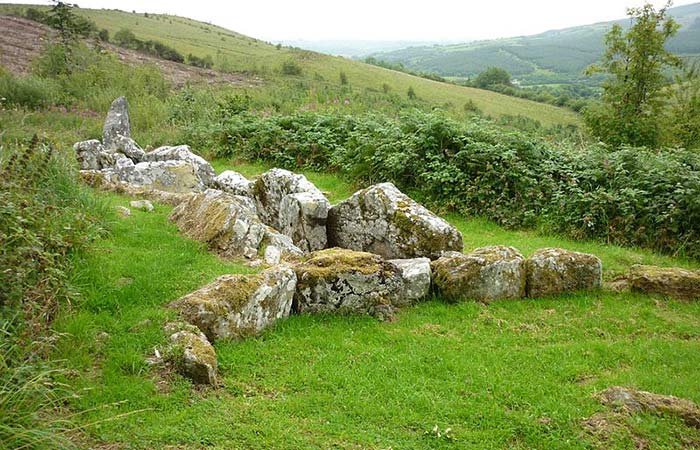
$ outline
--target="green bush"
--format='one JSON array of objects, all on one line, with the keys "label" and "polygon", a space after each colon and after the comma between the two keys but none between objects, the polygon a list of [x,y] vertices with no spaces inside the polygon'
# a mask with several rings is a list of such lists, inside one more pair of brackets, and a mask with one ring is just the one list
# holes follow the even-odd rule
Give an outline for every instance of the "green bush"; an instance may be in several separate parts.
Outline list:
[{"label": "green bush", "polygon": [[99,220],[103,212],[101,205],[92,194],[78,183],[74,163],[65,155],[56,154],[49,146],[35,144],[25,149],[0,149],[0,267],[13,269],[0,271],[0,318],[6,320],[19,312],[23,313],[20,321],[27,327],[42,328],[53,318],[61,303],[71,297],[69,283],[72,256],[82,250],[102,231]]},{"label": "green bush", "polygon": [[700,153],[681,150],[661,152],[628,148],[615,151],[596,145],[573,149],[553,145],[520,132],[503,130],[491,123],[477,118],[468,123],[456,122],[436,113],[414,111],[396,119],[382,115],[352,116],[317,113],[262,117],[249,113],[231,115],[221,122],[216,144],[220,156],[269,161],[290,169],[300,167],[341,172],[369,183],[390,180],[405,190],[417,194],[432,206],[490,218],[507,227],[540,227],[577,238],[595,238],[624,245],[643,246],[698,258],[700,254]]},{"label": "green bush", "polygon": [[36,109],[48,106],[55,102],[55,93],[57,89],[56,84],[48,80],[33,76],[16,77],[8,73],[4,73],[0,72],[0,107],[6,106],[23,107],[32,109]]},{"label": "green bush", "polygon": [[302,69],[300,65],[296,61],[292,60],[288,60],[283,63],[281,67],[281,71],[283,75],[296,76],[301,75]]}]

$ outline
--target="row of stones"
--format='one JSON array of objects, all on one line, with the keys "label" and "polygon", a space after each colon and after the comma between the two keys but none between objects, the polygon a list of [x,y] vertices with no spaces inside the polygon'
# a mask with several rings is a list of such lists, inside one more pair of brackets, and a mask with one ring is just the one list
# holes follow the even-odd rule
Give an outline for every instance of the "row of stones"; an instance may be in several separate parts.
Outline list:
[{"label": "row of stones", "polygon": [[[451,252],[432,262],[427,258],[387,260],[375,254],[336,248],[314,252],[301,262],[292,266],[278,265],[255,275],[226,275],[170,304],[194,330],[178,330],[171,335],[171,341],[184,346],[186,364],[180,364],[180,371],[198,383],[211,383],[215,381],[216,367],[213,347],[208,343],[223,339],[236,339],[258,334],[264,329],[291,314],[338,313],[353,313],[368,314],[384,320],[391,318],[397,308],[412,305],[428,296],[432,288],[444,298],[454,301],[463,299],[492,300],[524,297],[526,292],[533,296],[599,288],[602,280],[602,266],[599,259],[594,256],[557,249],[542,249],[527,260],[513,247],[494,246],[479,249],[467,255]],[[200,359],[197,355],[197,348],[203,352]]]}]

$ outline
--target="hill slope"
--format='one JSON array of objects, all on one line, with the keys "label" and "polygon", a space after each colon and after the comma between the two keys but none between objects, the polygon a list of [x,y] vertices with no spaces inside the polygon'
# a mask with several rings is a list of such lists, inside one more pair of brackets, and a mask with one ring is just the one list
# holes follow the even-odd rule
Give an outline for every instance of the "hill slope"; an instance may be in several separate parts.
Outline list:
[{"label": "hill slope", "polygon": [[[580,79],[585,68],[596,61],[602,53],[604,35],[615,22],[628,27],[629,20],[620,20],[545,32],[539,35],[492,40],[445,46],[416,47],[400,50],[374,54],[378,59],[403,64],[410,69],[437,73],[444,76],[469,77],[479,73],[490,66],[497,66],[505,69],[522,81],[529,84],[541,84],[549,82],[568,82]],[[670,50],[681,55],[692,57],[700,56],[700,3],[670,9],[669,13],[683,26],[678,34],[669,44]]]},{"label": "hill slope", "polygon": [[[141,40],[153,39],[169,45],[185,55],[192,54],[201,57],[212,56],[215,70],[253,74],[264,79],[263,86],[256,89],[265,91],[264,95],[272,98],[287,95],[299,97],[299,102],[312,108],[324,91],[340,99],[350,95],[361,102],[367,98],[362,108],[373,110],[393,102],[405,102],[408,89],[412,87],[417,96],[415,107],[444,109],[460,115],[466,103],[473,103],[485,114],[496,117],[507,115],[520,115],[539,121],[545,126],[577,124],[579,120],[576,114],[568,110],[521,99],[514,98],[483,90],[462,87],[433,81],[347,59],[296,49],[276,46],[217,26],[175,16],[131,13],[113,10],[99,10],[79,9],[78,13],[94,21],[99,28],[107,29],[111,36],[122,28],[128,28]],[[282,65],[291,61],[301,68],[300,75],[286,75],[281,72]],[[20,12],[28,5],[0,5],[0,12]],[[341,85],[340,72],[346,75],[347,85]]]}]

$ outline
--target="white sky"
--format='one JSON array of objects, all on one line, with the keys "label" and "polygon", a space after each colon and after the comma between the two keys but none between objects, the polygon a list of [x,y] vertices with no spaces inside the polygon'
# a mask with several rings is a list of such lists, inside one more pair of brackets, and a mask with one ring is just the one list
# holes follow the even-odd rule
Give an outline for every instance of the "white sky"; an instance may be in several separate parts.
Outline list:
[{"label": "white sky", "polygon": [[[494,38],[533,34],[548,30],[624,18],[627,7],[643,5],[644,0],[429,0],[418,1],[408,0],[244,0],[222,1],[200,0],[68,0],[87,8],[112,8],[130,11],[174,14],[213,23],[253,37],[271,41],[296,39],[315,40],[460,40]],[[698,0],[676,0],[674,6],[693,3]],[[29,1],[18,0],[22,3],[50,3],[42,0]],[[666,2],[654,0],[655,6],[661,6]]]}]

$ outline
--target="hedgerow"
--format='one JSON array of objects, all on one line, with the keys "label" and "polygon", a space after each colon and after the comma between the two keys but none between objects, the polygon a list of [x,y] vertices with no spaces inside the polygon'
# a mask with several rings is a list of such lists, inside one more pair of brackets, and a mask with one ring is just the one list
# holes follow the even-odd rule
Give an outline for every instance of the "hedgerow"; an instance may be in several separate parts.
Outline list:
[{"label": "hedgerow", "polygon": [[223,116],[219,123],[211,125],[210,143],[221,157],[269,161],[284,167],[337,171],[367,183],[389,180],[435,207],[489,218],[506,227],[536,227],[582,239],[596,239],[628,246],[642,246],[698,258],[700,254],[700,153],[688,150],[651,150],[643,148],[625,148],[613,150],[601,145],[579,147],[556,145],[524,133],[504,130],[478,118],[466,123],[452,120],[439,113],[409,112],[397,118],[383,115],[346,116],[334,114],[309,112],[285,116],[260,116],[246,111]]}]

